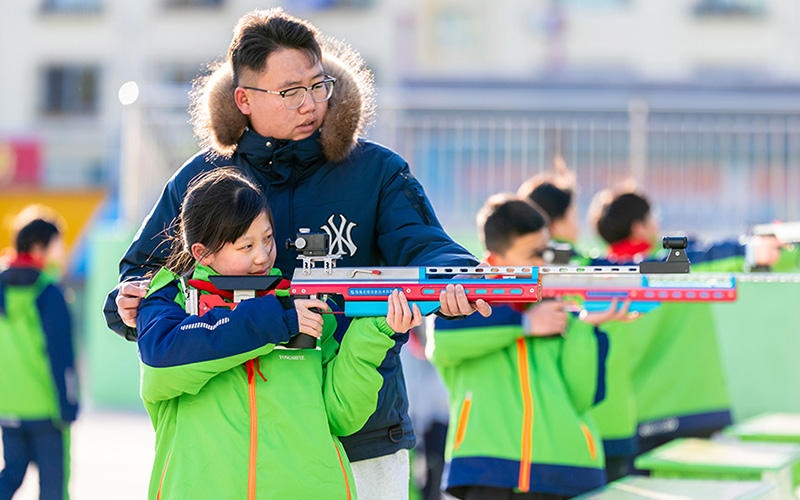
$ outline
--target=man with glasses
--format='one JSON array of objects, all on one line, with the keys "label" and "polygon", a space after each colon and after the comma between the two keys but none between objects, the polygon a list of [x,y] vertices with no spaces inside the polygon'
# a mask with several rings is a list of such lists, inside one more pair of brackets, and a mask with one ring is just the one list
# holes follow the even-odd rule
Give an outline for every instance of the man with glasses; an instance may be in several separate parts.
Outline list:
[{"label": "man with glasses", "polygon": [[255,87],[243,86],[242,88],[281,96],[287,109],[295,109],[300,107],[305,101],[306,95],[310,92],[315,102],[320,103],[326,101],[331,97],[333,90],[333,85],[337,79],[326,75],[322,81],[309,87],[299,86],[280,91],[272,91]]},{"label": "man with glasses", "polygon": [[[333,251],[342,255],[340,266],[476,266],[477,259],[449,238],[440,225],[418,181],[411,175],[408,164],[392,150],[360,138],[375,109],[371,75],[356,54],[341,46],[320,47],[318,30],[306,22],[292,17],[277,9],[252,11],[238,20],[226,60],[209,76],[196,82],[191,109],[196,133],[204,149],[188,160],[169,182],[120,263],[121,283],[109,296],[104,310],[110,327],[130,340],[136,340],[136,309],[147,288],[146,274],[161,265],[169,250],[165,231],[175,219],[188,183],[200,173],[221,166],[236,165],[261,185],[274,213],[277,242],[293,238],[302,227],[328,233]],[[395,335],[396,346],[380,367],[385,380],[378,396],[378,408],[360,431],[342,439],[353,468],[358,496],[361,500],[407,498],[409,477],[408,450],[415,444],[399,353],[408,333]],[[492,309],[484,302],[469,303],[462,288],[449,287],[442,297],[442,315],[459,316],[478,311],[487,317]],[[288,277],[299,263],[295,252],[279,251],[274,265]]]}]

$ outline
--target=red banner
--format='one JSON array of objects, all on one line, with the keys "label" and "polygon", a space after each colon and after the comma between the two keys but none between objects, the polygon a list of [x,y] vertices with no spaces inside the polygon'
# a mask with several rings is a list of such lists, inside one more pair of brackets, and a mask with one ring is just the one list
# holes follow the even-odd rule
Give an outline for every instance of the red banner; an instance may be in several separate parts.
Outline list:
[{"label": "red banner", "polygon": [[41,143],[33,139],[0,139],[0,186],[17,185],[34,186],[39,184],[41,171]]}]

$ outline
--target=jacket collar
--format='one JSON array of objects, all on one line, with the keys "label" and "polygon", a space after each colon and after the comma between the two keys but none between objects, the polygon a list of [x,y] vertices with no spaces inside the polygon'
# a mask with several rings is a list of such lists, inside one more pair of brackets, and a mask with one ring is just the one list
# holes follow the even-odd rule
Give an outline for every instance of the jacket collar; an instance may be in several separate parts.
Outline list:
[{"label": "jacket collar", "polygon": [[311,167],[324,163],[325,157],[319,139],[320,131],[316,132],[307,138],[299,141],[288,140],[278,140],[262,136],[248,127],[240,140],[237,151],[243,157],[255,168],[267,175],[271,182],[276,183],[283,182],[290,178],[293,170],[298,171],[296,175]]},{"label": "jacket collar", "polygon": [[[210,267],[205,265],[197,264],[192,274],[191,279],[195,279],[205,281],[210,281],[209,278],[211,276],[219,276],[219,274]],[[269,275],[281,275],[280,271],[276,268],[272,268],[269,273]]]},{"label": "jacket collar", "polygon": [[42,260],[35,257],[29,253],[19,253],[10,263],[9,267],[16,267],[33,268],[39,270],[44,270],[45,264]]},{"label": "jacket collar", "polygon": [[192,274],[191,278],[205,281],[209,281],[209,276],[215,276],[220,275],[210,267],[205,265],[197,264]]}]

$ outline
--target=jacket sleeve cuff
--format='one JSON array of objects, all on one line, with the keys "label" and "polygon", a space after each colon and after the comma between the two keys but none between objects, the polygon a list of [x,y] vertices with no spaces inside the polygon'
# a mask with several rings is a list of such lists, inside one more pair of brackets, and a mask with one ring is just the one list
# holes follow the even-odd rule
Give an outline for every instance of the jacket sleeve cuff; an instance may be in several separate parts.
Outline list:
[{"label": "jacket sleeve cuff", "polygon": [[388,324],[385,318],[380,317],[374,319],[374,323],[378,330],[382,333],[389,337],[391,337],[397,334]]},{"label": "jacket sleeve cuff", "polygon": [[299,322],[297,312],[295,308],[291,308],[283,310],[286,316],[287,325],[290,335],[293,337],[300,333],[299,328]]},{"label": "jacket sleeve cuff", "polygon": [[116,298],[118,294],[118,289],[116,286],[108,295],[104,304],[103,312],[107,326],[113,331],[124,338],[129,341],[136,341],[138,337],[138,333],[136,329],[128,326],[124,324],[118,312],[116,304]]}]

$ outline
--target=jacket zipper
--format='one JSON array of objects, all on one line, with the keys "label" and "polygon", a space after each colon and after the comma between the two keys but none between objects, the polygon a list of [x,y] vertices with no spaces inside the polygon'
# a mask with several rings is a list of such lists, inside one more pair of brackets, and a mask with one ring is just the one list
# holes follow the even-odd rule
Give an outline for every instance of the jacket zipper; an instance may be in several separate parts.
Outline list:
[{"label": "jacket zipper", "polygon": [[533,411],[534,411],[530,385],[528,353],[526,339],[520,336],[517,340],[518,367],[523,405],[522,436],[520,466],[518,484],[518,488],[521,492],[525,492],[529,491],[530,485],[530,474],[532,439]]},{"label": "jacket zipper", "polygon": [[461,445],[464,439],[465,435],[470,411],[472,402],[472,391],[467,391],[459,414],[454,444],[454,449],[458,449]]},{"label": "jacket zipper", "polygon": [[249,399],[250,423],[249,463],[248,472],[248,487],[247,500],[255,500],[256,496],[256,475],[258,430],[257,419],[256,377],[255,360],[250,360],[245,363],[247,372],[247,376]]}]

